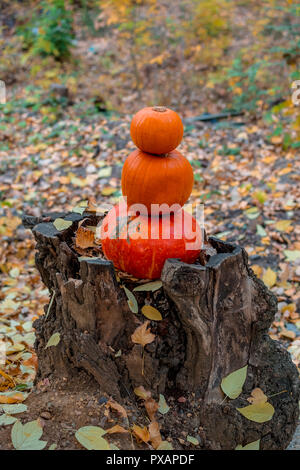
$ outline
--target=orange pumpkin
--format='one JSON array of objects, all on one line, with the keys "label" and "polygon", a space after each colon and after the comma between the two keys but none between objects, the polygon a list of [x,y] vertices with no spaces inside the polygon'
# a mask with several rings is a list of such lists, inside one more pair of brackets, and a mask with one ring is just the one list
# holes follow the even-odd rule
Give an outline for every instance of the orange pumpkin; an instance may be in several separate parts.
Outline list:
[{"label": "orange pumpkin", "polygon": [[146,107],[141,110],[133,117],[130,129],[131,137],[136,146],[143,151],[148,153],[161,155],[169,152],[175,149],[181,142],[183,135],[183,124],[178,114],[172,110],[164,107]]},{"label": "orange pumpkin", "polygon": [[202,234],[201,229],[196,220],[188,213],[181,209],[174,214],[168,214],[161,217],[150,217],[143,215],[131,215],[126,203],[122,202],[110,210],[103,220],[101,227],[101,239],[103,251],[107,259],[112,261],[115,267],[129,273],[139,279],[156,279],[160,277],[166,258],[176,258],[187,263],[194,263],[199,255],[202,243]]},{"label": "orange pumpkin", "polygon": [[[128,206],[135,204],[143,204],[147,209],[148,213],[166,212],[165,210],[157,211],[150,204],[166,204],[170,206],[174,204],[184,205],[191,193],[193,185],[193,170],[188,160],[179,152],[175,150],[163,156],[158,156],[149,154],[137,149],[128,156],[123,166],[121,183],[123,196],[127,196],[127,202]],[[146,213],[141,210],[140,213]]]}]

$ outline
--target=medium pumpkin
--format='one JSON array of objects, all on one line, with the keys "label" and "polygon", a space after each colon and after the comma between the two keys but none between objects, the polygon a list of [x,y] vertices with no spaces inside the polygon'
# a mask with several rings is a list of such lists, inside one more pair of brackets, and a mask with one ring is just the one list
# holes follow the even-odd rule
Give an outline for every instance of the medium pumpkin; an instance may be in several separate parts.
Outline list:
[{"label": "medium pumpkin", "polygon": [[[137,149],[129,155],[125,161],[122,172],[122,195],[127,197],[127,202],[128,206],[135,204],[142,204],[147,207],[148,213],[154,214],[158,212],[153,207],[151,212],[151,204],[166,204],[170,206],[174,204],[184,205],[191,193],[193,185],[193,170],[188,160],[178,151],[174,150],[164,156],[158,156],[149,154]],[[161,212],[169,211],[167,208]],[[141,214],[146,212],[141,210]]]},{"label": "medium pumpkin", "polygon": [[124,203],[114,207],[104,218],[101,228],[101,239],[103,251],[107,259],[112,261],[116,268],[126,272],[139,279],[159,279],[165,262],[168,258],[176,258],[188,263],[195,262],[199,254],[202,242],[201,228],[193,217],[182,209],[173,214],[162,217],[132,216],[128,212],[127,207]]},{"label": "medium pumpkin", "polygon": [[138,148],[145,152],[158,155],[167,153],[175,149],[181,142],[183,135],[183,124],[178,114],[172,110],[164,107],[146,107],[135,114],[132,120],[130,130],[132,140]]}]

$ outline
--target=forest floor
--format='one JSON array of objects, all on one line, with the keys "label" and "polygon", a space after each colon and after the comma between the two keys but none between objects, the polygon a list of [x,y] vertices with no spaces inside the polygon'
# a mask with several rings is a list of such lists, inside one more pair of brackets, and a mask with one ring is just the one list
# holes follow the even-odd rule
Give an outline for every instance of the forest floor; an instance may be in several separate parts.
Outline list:
[{"label": "forest floor", "polygon": [[[44,430],[43,439],[61,449],[77,449],[82,448],[75,438],[75,430],[86,425],[125,424],[107,414],[106,402],[97,390],[85,391],[85,382],[81,391],[65,395],[64,384],[58,398],[50,383],[38,383],[35,388],[39,394],[30,395],[35,373],[36,360],[33,349],[34,339],[33,320],[44,313],[43,306],[49,302],[49,293],[42,284],[34,263],[34,239],[21,223],[22,212],[37,216],[50,211],[71,210],[90,198],[96,199],[98,205],[117,202],[121,195],[120,182],[122,164],[134,146],[130,140],[129,129],[131,115],[111,114],[109,119],[100,113],[76,115],[72,107],[63,109],[60,118],[50,126],[39,113],[16,107],[2,116],[1,124],[0,167],[0,241],[1,296],[0,301],[0,337],[5,341],[8,361],[0,367],[9,376],[0,377],[0,403],[8,402],[7,397],[17,404],[24,403],[26,410],[21,414],[16,414],[24,423],[40,417]],[[205,226],[207,233],[242,245],[247,251],[251,267],[278,298],[278,312],[269,333],[272,338],[283,343],[298,367],[300,359],[300,250],[299,233],[300,196],[299,181],[300,156],[296,149],[284,151],[281,137],[270,137],[268,129],[262,121],[255,121],[243,116],[206,122],[186,117],[184,139],[179,149],[190,161],[194,170],[195,182],[190,201],[194,208],[199,204],[204,204]],[[2,424],[3,414],[0,418],[0,449],[11,449],[11,424]],[[186,438],[183,433],[164,437],[167,441],[183,448],[196,448]],[[138,447],[125,433],[113,444],[123,447]],[[183,401],[182,406],[189,420],[189,406]],[[142,414],[133,418],[141,425]],[[293,446],[299,449],[299,434]]]}]

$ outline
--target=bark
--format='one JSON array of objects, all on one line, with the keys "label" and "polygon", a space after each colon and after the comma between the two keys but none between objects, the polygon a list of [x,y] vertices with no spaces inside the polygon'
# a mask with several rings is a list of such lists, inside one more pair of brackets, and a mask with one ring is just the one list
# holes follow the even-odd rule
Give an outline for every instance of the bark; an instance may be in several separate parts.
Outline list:
[{"label": "bark", "polygon": [[[37,341],[35,345],[39,360],[38,381],[46,377],[75,377],[87,372],[99,384],[101,391],[121,402],[125,396],[134,397],[133,388],[142,385],[155,396],[162,392],[166,398],[184,393],[193,398],[194,415],[191,421],[191,435],[195,424],[201,429],[201,447],[207,449],[232,449],[261,438],[261,449],[281,449],[287,446],[294,432],[298,416],[299,382],[297,370],[289,355],[279,343],[270,339],[268,331],[277,309],[276,298],[249,268],[245,251],[236,245],[210,237],[196,264],[190,265],[171,259],[166,261],[162,274],[163,287],[153,293],[135,292],[139,307],[146,302],[157,308],[163,316],[163,322],[151,322],[151,330],[156,336],[155,340],[144,348],[144,373],[141,347],[131,341],[132,332],[146,319],[131,312],[122,284],[131,290],[137,283],[123,276],[118,280],[112,263],[104,259],[100,251],[97,258],[80,259],[74,248],[73,237],[80,220],[89,216],[89,225],[96,225],[101,219],[91,214],[63,214],[64,219],[74,222],[67,230],[57,231],[52,222],[59,214],[48,215],[38,220],[24,216],[24,225],[31,228],[37,243],[36,264],[43,281],[51,293],[49,305],[45,307],[45,315],[35,321]],[[235,408],[248,405],[246,399],[257,386],[269,395],[286,390],[288,391],[269,399],[276,411],[271,421],[262,424],[247,420]],[[248,364],[247,378],[241,395],[235,400],[225,399],[220,386],[223,377]],[[60,332],[60,343],[55,347],[44,348],[51,335]]]}]

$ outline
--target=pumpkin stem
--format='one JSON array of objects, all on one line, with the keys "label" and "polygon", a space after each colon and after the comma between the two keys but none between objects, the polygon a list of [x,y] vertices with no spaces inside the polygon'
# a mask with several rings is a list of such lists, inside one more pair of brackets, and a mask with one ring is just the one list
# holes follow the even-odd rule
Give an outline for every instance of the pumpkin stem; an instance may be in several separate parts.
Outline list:
[{"label": "pumpkin stem", "polygon": [[166,112],[167,110],[167,108],[163,106],[154,106],[152,109],[157,112]]}]

